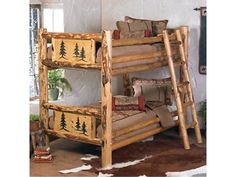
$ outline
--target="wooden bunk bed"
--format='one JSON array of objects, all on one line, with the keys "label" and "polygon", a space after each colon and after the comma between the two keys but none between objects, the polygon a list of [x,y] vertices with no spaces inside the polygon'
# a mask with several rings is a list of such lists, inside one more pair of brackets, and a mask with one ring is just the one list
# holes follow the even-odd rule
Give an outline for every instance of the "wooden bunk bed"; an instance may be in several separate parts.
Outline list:
[{"label": "wooden bunk bed", "polygon": [[[168,34],[166,30],[161,34],[156,37],[143,38],[137,39],[126,39],[112,40],[112,31],[103,31],[102,34],[85,34],[57,33],[49,32],[45,29],[40,29],[39,36],[39,70],[40,92],[40,117],[46,134],[54,135],[59,137],[97,145],[101,146],[102,152],[102,167],[109,167],[112,163],[112,151],[130,144],[141,140],[172,127],[155,126],[129,137],[125,138],[119,140],[119,137],[124,135],[159,123],[160,119],[156,117],[137,122],[131,126],[114,131],[112,129],[113,120],[112,105],[111,80],[113,75],[123,75],[124,81],[125,93],[129,95],[130,91],[129,79],[128,74],[134,72],[149,70],[165,66],[169,67],[175,100],[176,100],[177,111],[171,113],[174,118],[177,114],[178,118],[175,125],[179,126],[185,150],[190,148],[187,131],[190,127],[195,128],[195,132],[198,144],[202,142],[196,111],[195,107],[187,68],[188,48],[188,27],[184,26],[176,29],[172,33]],[[61,67],[94,69],[101,70],[101,101],[99,104],[84,106],[73,106],[54,104],[48,102],[48,92],[47,79],[48,69],[59,68]],[[164,50],[154,51],[122,56],[118,56],[112,57],[112,47],[132,46],[137,45],[153,44],[154,43],[162,43],[164,46]],[[155,57],[164,57],[164,60],[158,60],[153,62],[138,64],[115,68],[115,64],[137,61],[141,61],[149,59]],[[185,124],[186,115],[185,111],[187,107],[191,107],[193,124],[189,125]],[[75,52],[78,45],[86,50],[86,61],[84,61],[84,57],[82,53],[79,60],[75,59],[78,53]],[[101,53],[100,62],[96,61],[96,44],[101,42]],[[175,73],[175,67],[181,67],[181,83],[177,83],[177,79]],[[54,127],[49,127],[49,110],[53,110]],[[52,43],[54,51],[52,57],[48,57],[48,43]],[[102,130],[100,136],[97,135],[98,121]],[[79,133],[73,130],[76,126],[85,131]],[[69,50],[75,55],[75,58],[72,56],[65,57]],[[180,60],[173,60],[175,55],[180,56]],[[172,50],[171,47],[175,43],[178,47]],[[65,52],[65,45],[70,46]],[[114,141],[116,137],[118,140]]]}]

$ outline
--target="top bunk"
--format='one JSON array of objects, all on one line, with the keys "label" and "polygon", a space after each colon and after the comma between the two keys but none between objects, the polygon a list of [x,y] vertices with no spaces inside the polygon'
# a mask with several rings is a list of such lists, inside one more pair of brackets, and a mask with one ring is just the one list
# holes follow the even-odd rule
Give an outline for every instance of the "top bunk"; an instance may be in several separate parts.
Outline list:
[{"label": "top bunk", "polygon": [[[59,33],[49,32],[45,29],[40,29],[39,38],[39,59],[43,65],[52,68],[78,68],[101,69],[105,67],[111,68],[111,74],[116,75],[148,70],[149,70],[165,66],[167,65],[166,54],[163,38],[163,34],[159,34],[155,37],[134,38],[122,39],[112,39],[112,31],[104,31],[101,33]],[[173,29],[171,30],[167,30],[170,42],[173,47],[172,53],[174,62],[177,66],[181,64],[178,49],[179,42],[176,39],[176,35]],[[107,58],[111,59],[109,66],[104,66],[103,58]],[[188,38],[187,33],[182,33],[183,39]]]}]

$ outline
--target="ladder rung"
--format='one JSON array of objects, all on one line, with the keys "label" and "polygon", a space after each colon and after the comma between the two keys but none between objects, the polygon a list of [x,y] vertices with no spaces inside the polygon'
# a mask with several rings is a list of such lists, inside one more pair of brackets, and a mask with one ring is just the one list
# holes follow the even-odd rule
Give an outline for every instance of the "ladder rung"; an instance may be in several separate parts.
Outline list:
[{"label": "ladder rung", "polygon": [[186,127],[185,125],[186,129],[193,128],[195,128],[193,127],[197,124],[196,123],[195,121],[194,123],[186,125]]},{"label": "ladder rung", "polygon": [[183,107],[185,108],[189,106],[192,106],[193,104],[193,102],[192,101],[188,101],[190,102],[183,103]]},{"label": "ladder rung", "polygon": [[174,66],[176,66],[177,67],[185,64],[185,62],[181,60],[177,60],[179,61],[174,62]]},{"label": "ladder rung", "polygon": [[181,43],[181,41],[176,40],[174,41],[170,41],[170,44],[173,45],[180,45]]},{"label": "ladder rung", "polygon": [[185,86],[189,84],[189,81],[183,81],[185,82],[180,82],[177,86],[177,87],[181,87]]}]

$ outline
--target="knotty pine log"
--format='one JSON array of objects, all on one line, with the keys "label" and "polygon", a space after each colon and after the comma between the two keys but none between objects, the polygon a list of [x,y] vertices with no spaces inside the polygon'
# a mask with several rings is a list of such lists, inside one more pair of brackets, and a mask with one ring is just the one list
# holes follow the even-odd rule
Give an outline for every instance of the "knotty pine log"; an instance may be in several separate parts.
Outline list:
[{"label": "knotty pine log", "polygon": [[68,106],[57,104],[47,103],[43,105],[44,108],[49,109],[50,109],[63,112],[79,114],[86,115],[96,116],[100,117],[101,116],[101,112],[100,109],[97,109],[91,106]]},{"label": "knotty pine log", "polygon": [[102,143],[100,142],[102,141],[96,138],[92,139],[91,139],[83,137],[79,137],[74,135],[72,135],[68,133],[64,133],[51,130],[47,129],[49,130],[45,130],[47,134],[49,134],[59,137],[75,141],[79,141],[80,142],[92,144],[101,146]]},{"label": "knotty pine log", "polygon": [[190,145],[185,124],[184,112],[183,111],[182,104],[179,92],[178,91],[177,85],[177,81],[175,73],[175,70],[173,62],[172,55],[169,38],[168,37],[167,30],[163,31],[164,42],[167,53],[168,59],[168,64],[171,77],[173,87],[176,103],[178,114],[180,125],[181,134],[183,139],[184,148],[186,149],[190,149]]},{"label": "knotty pine log", "polygon": [[[198,143],[202,143],[202,139],[200,129],[198,120],[197,115],[197,113],[194,101],[192,89],[191,84],[189,84],[186,86],[187,88],[189,99],[189,101],[193,103],[191,106],[192,116],[193,120],[196,124],[194,126],[196,138]],[[186,81],[190,82],[189,74],[188,70],[187,65],[183,65],[183,74]],[[184,48],[182,44],[179,47],[180,52],[182,60],[185,62],[186,62],[186,58],[184,57],[186,56],[184,52]],[[176,30],[176,35],[178,40],[182,42],[182,40],[180,30]]]},{"label": "knotty pine log", "polygon": [[101,89],[101,115],[102,135],[102,167],[104,168],[111,167],[112,163],[112,98],[111,81],[112,75],[111,71],[112,61],[112,32],[110,31],[103,31],[102,36],[102,55],[101,59],[102,64],[101,75],[102,82]]},{"label": "knotty pine log", "polygon": [[39,29],[39,36],[38,40],[39,54],[38,64],[39,70],[39,109],[40,119],[43,124],[43,128],[46,129],[48,129],[48,109],[47,109],[42,106],[47,103],[48,103],[48,71],[47,66],[43,65],[42,61],[46,58],[47,52],[47,41],[44,37],[43,39],[43,33],[47,33],[46,29],[41,29],[43,28]]}]

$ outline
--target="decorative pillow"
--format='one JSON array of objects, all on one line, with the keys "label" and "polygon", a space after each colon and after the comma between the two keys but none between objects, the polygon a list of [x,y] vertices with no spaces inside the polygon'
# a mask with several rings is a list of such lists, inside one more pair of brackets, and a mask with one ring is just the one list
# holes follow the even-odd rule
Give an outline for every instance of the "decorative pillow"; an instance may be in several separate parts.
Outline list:
[{"label": "decorative pillow", "polygon": [[151,32],[150,30],[140,31],[126,32],[122,32],[118,30],[114,30],[113,33],[113,39],[120,39],[135,38],[140,38],[147,37],[151,37]]},{"label": "decorative pillow", "polygon": [[145,111],[145,103],[144,96],[139,96],[137,97],[112,97],[112,110],[115,111],[132,110],[136,110]]},{"label": "decorative pillow", "polygon": [[143,95],[144,96],[146,101],[157,101],[162,102],[168,105],[171,105],[172,101],[171,100],[172,89],[171,82],[171,78],[159,79],[146,79],[133,77],[132,80],[134,93],[134,97],[139,97],[137,96]]},{"label": "decorative pillow", "polygon": [[139,22],[145,22],[146,24],[150,24],[151,22],[151,26],[148,26],[148,29],[151,29],[152,35],[152,36],[156,36],[161,33],[163,33],[161,32],[167,28],[167,26],[168,20],[154,20],[156,21],[152,20],[142,19],[138,19],[127,16],[125,16],[125,22],[132,24],[132,23]]},{"label": "decorative pillow", "polygon": [[140,31],[151,30],[151,22],[146,23],[148,22],[137,21],[132,23],[130,23],[122,21],[117,21],[116,23],[118,30],[120,30],[122,32],[127,32]]}]

